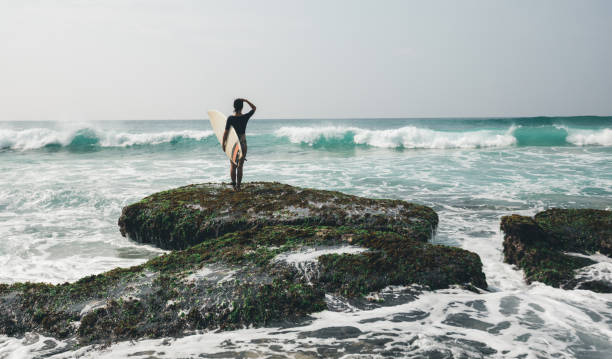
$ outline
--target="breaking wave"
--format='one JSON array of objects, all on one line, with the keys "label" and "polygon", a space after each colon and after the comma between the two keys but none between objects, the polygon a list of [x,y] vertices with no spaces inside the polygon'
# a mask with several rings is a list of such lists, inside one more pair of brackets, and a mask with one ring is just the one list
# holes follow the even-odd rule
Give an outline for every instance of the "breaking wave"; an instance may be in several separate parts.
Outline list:
[{"label": "breaking wave", "polygon": [[458,132],[446,132],[408,126],[396,129],[380,130],[371,130],[352,127],[346,128],[329,126],[320,128],[306,127],[283,127],[276,131],[276,136],[287,137],[292,143],[302,143],[317,147],[333,145],[365,145],[374,147],[391,148],[436,148],[440,149],[453,148],[507,147],[515,144],[516,140],[510,133],[494,133],[490,131]]},{"label": "breaking wave", "polygon": [[23,151],[45,148],[55,148],[84,149],[106,147],[126,147],[152,145],[156,145],[168,143],[173,144],[205,140],[214,135],[213,131],[197,131],[193,130],[173,131],[167,131],[156,133],[132,133],[103,131],[87,128],[69,131],[65,131],[42,128],[33,128],[22,130],[16,130],[4,129],[0,130],[0,149],[7,149]]},{"label": "breaking wave", "polygon": [[535,127],[518,125],[504,130],[452,131],[444,131],[408,126],[395,129],[373,130],[354,127],[339,127],[335,126],[315,127],[283,127],[274,132],[276,136],[288,139],[292,143],[308,145],[314,147],[365,146],[384,148],[424,149],[481,148],[488,148],[520,146],[612,146],[612,129],[607,128],[590,130],[553,126],[539,126]]},{"label": "breaking wave", "polygon": [[[276,145],[283,146],[291,143],[327,149],[362,147],[410,149],[461,149],[500,148],[516,146],[612,146],[612,126],[596,128],[577,128],[564,125],[525,125],[515,124],[494,128],[481,124],[480,128],[453,126],[449,125],[434,129],[419,125],[412,125],[389,129],[372,129],[356,126],[284,126],[274,130],[249,132],[248,138],[255,145]],[[157,132],[144,132],[101,129],[82,126],[81,128],[61,129],[39,127],[26,129],[0,129],[0,150],[21,151],[44,149],[55,150],[86,151],[113,148],[137,148],[147,146],[157,146],[157,150],[165,150],[170,146],[174,148],[190,148],[213,145],[217,146],[218,142],[212,130],[199,129],[165,130]]]}]

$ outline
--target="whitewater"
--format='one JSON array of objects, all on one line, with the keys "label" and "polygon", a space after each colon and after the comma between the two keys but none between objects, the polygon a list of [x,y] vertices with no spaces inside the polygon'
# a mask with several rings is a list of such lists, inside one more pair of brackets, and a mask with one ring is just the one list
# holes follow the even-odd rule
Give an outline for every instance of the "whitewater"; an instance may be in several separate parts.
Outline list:
[{"label": "whitewater", "polygon": [[[327,296],[328,308],[299,323],[221,332],[208,330],[181,338],[151,339],[117,343],[107,347],[88,346],[66,352],[68,343],[31,333],[22,338],[0,336],[0,358],[49,357],[53,358],[182,357],[383,357],[446,358],[477,357],[524,358],[608,358],[612,350],[612,295],[580,290],[560,290],[538,283],[526,285],[520,271],[503,262],[500,217],[513,213],[531,215],[550,207],[612,209],[612,117],[519,118],[266,120],[252,119],[247,128],[249,151],[244,181],[277,181],[299,186],[335,190],[366,197],[400,199],[433,207],[440,216],[440,224],[432,242],[471,250],[480,256],[490,290],[479,294],[455,288],[430,292],[418,287],[390,287],[368,299],[347,301],[339,297]],[[206,119],[183,121],[108,121],[73,123],[51,122],[0,122],[0,274],[0,283],[35,282],[63,283],[116,268],[139,264],[165,251],[132,242],[120,235],[117,224],[122,207],[158,191],[193,183],[228,182],[228,163]],[[598,263],[581,271],[580,276],[611,278],[612,260],[595,254]],[[299,264],[316,260],[316,252],[288,259]],[[384,305],[375,299],[386,298]]]}]

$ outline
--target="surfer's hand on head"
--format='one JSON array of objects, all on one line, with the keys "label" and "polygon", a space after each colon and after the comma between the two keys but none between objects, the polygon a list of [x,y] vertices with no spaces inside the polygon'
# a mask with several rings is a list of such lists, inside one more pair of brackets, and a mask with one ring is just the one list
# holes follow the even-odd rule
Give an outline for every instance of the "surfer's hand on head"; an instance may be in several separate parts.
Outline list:
[{"label": "surfer's hand on head", "polygon": [[239,99],[247,103],[253,110],[254,111],[256,110],[256,106],[248,100],[244,98]]}]

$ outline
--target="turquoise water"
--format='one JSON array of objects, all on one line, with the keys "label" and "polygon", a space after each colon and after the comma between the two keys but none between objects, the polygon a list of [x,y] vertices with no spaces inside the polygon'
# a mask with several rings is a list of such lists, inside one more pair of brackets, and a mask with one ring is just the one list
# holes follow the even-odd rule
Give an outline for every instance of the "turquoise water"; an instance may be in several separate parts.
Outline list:
[{"label": "turquoise water", "polygon": [[[531,215],[549,207],[612,209],[612,117],[537,118],[503,119],[407,119],[251,120],[247,129],[249,152],[244,181],[278,181],[300,186],[337,190],[363,196],[403,199],[432,206],[440,215],[440,226],[433,241],[472,250],[481,256],[491,292],[481,295],[455,290],[428,293],[415,302],[384,309],[384,313],[373,311],[340,312],[326,311],[315,319],[308,331],[339,320],[360,328],[365,333],[384,335],[385,328],[400,327],[402,334],[391,342],[404,342],[417,335],[419,344],[407,345],[405,354],[424,355],[429,350],[479,356],[486,352],[458,339],[484,343],[501,356],[603,357],[612,350],[612,296],[581,291],[564,291],[537,284],[526,286],[519,272],[502,262],[499,217],[512,213]],[[116,223],[122,207],[151,193],[191,183],[229,181],[228,163],[206,119],[189,121],[111,121],[90,123],[0,122],[0,278],[0,282],[41,281],[57,283],[122,266],[139,264],[163,251],[134,243],[120,236]],[[210,352],[219,351],[226,334],[205,334],[177,342],[172,350],[165,348],[166,355],[195,356],[204,351],[193,344],[203,338],[211,342]],[[471,328],[469,320],[460,325],[448,319],[451,314],[475,316],[472,301],[482,300],[487,311],[476,313],[480,321],[509,322],[507,329],[494,333]],[[400,312],[419,309],[430,314],[426,321],[399,324],[391,320],[369,324],[358,322],[376,315],[391,318]],[[43,350],[8,338],[0,339],[0,357],[10,352]],[[240,333],[250,339],[274,337],[272,329]],[[277,343],[287,351],[297,350],[298,338],[291,337]],[[612,275],[612,266],[604,263],[592,275]],[[131,351],[118,344],[107,353],[110,357]],[[140,344],[139,350],[162,344],[154,341]],[[266,351],[266,346],[252,344],[253,350]],[[507,303],[518,303],[508,311]]]}]

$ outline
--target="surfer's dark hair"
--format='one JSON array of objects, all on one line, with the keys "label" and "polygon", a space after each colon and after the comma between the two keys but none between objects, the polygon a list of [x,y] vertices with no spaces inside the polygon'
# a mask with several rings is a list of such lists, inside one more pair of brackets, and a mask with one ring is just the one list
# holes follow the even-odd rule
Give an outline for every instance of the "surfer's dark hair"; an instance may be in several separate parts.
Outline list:
[{"label": "surfer's dark hair", "polygon": [[243,106],[243,100],[241,99],[236,99],[233,104],[233,105],[235,112],[238,112],[242,110]]}]

